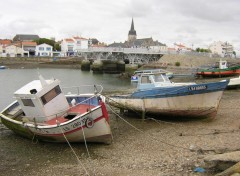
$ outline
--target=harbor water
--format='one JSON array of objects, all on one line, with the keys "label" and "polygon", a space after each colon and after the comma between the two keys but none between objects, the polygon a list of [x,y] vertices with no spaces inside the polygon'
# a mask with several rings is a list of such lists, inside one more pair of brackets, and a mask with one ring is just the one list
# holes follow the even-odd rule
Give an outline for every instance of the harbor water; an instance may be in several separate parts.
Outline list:
[{"label": "harbor water", "polygon": [[103,85],[103,92],[125,89],[132,87],[130,80],[120,79],[118,74],[94,74],[91,72],[85,72],[78,69],[58,69],[43,68],[39,69],[10,69],[0,70],[0,81],[1,79],[0,88],[0,108],[1,110],[8,105],[14,100],[13,93],[24,85],[30,82],[30,81],[39,79],[38,76],[40,73],[45,79],[49,79],[53,78],[61,80],[61,87],[67,87],[87,85]]}]

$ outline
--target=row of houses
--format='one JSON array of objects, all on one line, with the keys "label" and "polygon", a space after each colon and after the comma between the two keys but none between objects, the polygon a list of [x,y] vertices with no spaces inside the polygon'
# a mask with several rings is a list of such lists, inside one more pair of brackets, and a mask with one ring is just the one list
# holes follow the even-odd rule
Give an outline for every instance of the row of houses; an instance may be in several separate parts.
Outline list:
[{"label": "row of houses", "polygon": [[75,37],[64,39],[60,42],[59,42],[61,47],[61,51],[54,51],[52,46],[48,44],[44,43],[39,45],[34,41],[40,38],[36,35],[16,35],[13,39],[13,40],[6,39],[2,40],[0,38],[0,57],[19,57],[40,56],[50,57],[55,56],[70,56],[75,54],[78,50],[83,49],[87,49],[91,40],[85,38],[79,37]]},{"label": "row of houses", "polygon": [[[52,46],[45,43],[38,45],[35,41],[40,38],[36,35],[17,35],[11,40],[7,39],[1,40],[0,38],[0,57],[21,57],[38,56],[42,57],[65,56],[71,56],[76,54],[79,50],[83,49],[87,49],[90,47],[110,47],[115,48],[113,47],[120,48],[146,48],[150,49],[154,51],[158,51],[171,53],[189,52],[193,51],[193,49],[184,45],[185,44],[179,44],[175,43],[170,47],[157,41],[155,41],[151,38],[136,39],[136,37],[123,43],[117,43],[115,42],[111,44],[107,45],[99,43],[99,41],[95,39],[88,39],[81,37],[77,36],[69,38],[64,39],[58,43],[61,45],[61,51],[54,51]],[[234,54],[234,50],[233,46],[227,42],[223,42],[219,41],[213,43],[209,46],[209,50],[215,55],[223,57],[230,57]]]}]

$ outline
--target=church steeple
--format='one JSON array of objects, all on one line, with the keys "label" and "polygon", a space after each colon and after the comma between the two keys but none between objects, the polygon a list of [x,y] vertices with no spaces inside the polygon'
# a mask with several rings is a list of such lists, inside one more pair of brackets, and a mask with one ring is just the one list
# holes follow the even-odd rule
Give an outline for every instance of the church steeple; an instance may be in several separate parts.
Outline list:
[{"label": "church steeple", "polygon": [[132,17],[132,21],[130,30],[128,34],[128,41],[132,41],[136,40],[136,36],[137,36],[136,32],[134,28],[134,22]]}]

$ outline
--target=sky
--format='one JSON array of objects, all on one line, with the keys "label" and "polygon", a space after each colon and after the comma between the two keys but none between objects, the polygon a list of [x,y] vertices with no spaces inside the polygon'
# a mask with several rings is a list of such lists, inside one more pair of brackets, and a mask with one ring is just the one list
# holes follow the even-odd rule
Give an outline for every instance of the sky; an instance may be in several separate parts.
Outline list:
[{"label": "sky", "polygon": [[80,36],[86,38],[97,38],[100,42],[104,42],[108,44],[115,42],[123,42],[127,40],[132,18],[134,19],[134,24],[137,34],[137,38],[146,38],[150,37],[171,47],[175,42],[184,44],[189,47],[197,48],[195,47],[207,48],[213,41],[227,41],[232,44],[237,52],[240,52],[240,0],[146,0],[6,0],[8,1],[0,0],[0,39],[8,38],[11,39],[17,34],[36,34],[43,38],[47,38],[54,37],[58,40],[74,36]]}]

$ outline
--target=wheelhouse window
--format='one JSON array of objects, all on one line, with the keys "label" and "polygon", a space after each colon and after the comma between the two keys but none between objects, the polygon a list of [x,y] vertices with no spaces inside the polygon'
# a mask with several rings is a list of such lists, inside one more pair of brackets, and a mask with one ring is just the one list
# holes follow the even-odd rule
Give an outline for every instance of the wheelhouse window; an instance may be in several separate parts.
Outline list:
[{"label": "wheelhouse window", "polygon": [[151,83],[148,76],[142,76],[141,81],[142,84],[147,83]]},{"label": "wheelhouse window", "polygon": [[25,106],[35,107],[32,100],[30,99],[21,99],[23,103],[24,107]]},{"label": "wheelhouse window", "polygon": [[47,93],[41,97],[42,102],[44,105],[51,101],[51,100],[61,93],[61,90],[59,86],[57,86],[51,90]]}]

